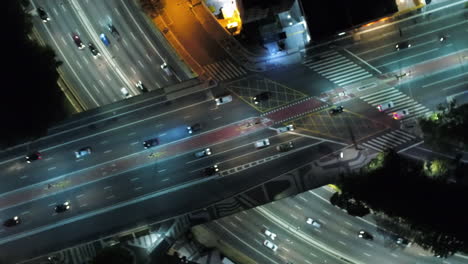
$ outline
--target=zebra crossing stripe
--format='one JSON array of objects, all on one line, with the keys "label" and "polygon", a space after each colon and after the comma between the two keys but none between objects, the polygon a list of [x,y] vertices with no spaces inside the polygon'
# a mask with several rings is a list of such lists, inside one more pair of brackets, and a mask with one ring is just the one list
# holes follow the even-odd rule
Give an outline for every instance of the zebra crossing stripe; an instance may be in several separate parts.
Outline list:
[{"label": "zebra crossing stripe", "polygon": [[341,78],[341,80],[345,80],[351,78],[352,78],[359,75],[368,74],[364,69],[354,69],[354,71],[344,74],[342,73],[341,72],[339,76],[332,78],[328,78],[333,81]]},{"label": "zebra crossing stripe", "polygon": [[403,137],[409,138],[411,140],[415,139],[417,137],[413,135],[400,130],[395,130],[390,133],[393,133],[398,134]]},{"label": "zebra crossing stripe", "polygon": [[391,88],[386,88],[388,89],[383,90],[373,93],[362,96],[360,98],[364,100],[367,98],[374,96],[374,95],[386,92],[386,91],[395,90],[392,86]]},{"label": "zebra crossing stripe", "polygon": [[393,147],[395,147],[401,144],[397,143],[396,143],[390,140],[386,139],[381,136],[380,137],[369,140],[372,142],[379,143],[386,145],[386,146],[389,145]]},{"label": "zebra crossing stripe", "polygon": [[[358,67],[354,67],[356,66],[355,64],[347,67],[343,67],[337,70],[333,70],[332,72],[328,73],[323,73],[322,71],[322,74],[328,78],[332,78],[334,76],[339,76],[340,74],[344,74],[350,72],[354,72],[357,68],[361,69]],[[362,68],[361,70],[363,70]]]},{"label": "zebra crossing stripe", "polygon": [[350,61],[346,58],[344,57],[338,58],[340,59],[329,61],[323,61],[315,62],[310,65],[310,69],[311,68],[315,70],[320,71],[320,69],[322,69],[334,66],[338,64],[341,64],[342,61]]},{"label": "zebra crossing stripe", "polygon": [[382,135],[381,137],[388,140],[395,142],[395,141],[399,143],[397,144],[402,144],[406,142],[406,140],[404,140],[393,135],[388,134],[386,135]]},{"label": "zebra crossing stripe", "polygon": [[367,72],[364,72],[368,74],[364,75],[361,74],[362,76],[358,78],[354,78],[346,82],[335,82],[339,85],[343,85],[342,86],[350,83],[357,82],[357,81],[371,77],[372,77],[372,74],[371,74]]},{"label": "zebra crossing stripe", "polygon": [[369,148],[379,151],[379,152],[383,150],[379,147],[376,147],[367,143],[365,143],[361,144]]}]

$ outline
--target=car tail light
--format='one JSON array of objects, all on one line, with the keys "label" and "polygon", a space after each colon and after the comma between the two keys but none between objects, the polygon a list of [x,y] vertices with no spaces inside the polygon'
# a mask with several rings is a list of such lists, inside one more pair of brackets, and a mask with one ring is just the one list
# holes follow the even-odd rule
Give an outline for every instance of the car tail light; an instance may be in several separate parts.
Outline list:
[{"label": "car tail light", "polygon": [[381,113],[382,111],[382,106],[380,105],[378,105],[377,108]]}]

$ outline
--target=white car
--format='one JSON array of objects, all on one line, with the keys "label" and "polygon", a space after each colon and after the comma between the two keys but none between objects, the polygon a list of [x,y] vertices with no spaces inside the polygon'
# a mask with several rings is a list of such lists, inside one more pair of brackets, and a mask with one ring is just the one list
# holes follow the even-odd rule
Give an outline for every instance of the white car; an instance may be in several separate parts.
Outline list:
[{"label": "white car", "polygon": [[265,240],[263,244],[268,248],[269,248],[274,251],[277,251],[278,248],[279,247],[270,241],[269,240]]},{"label": "white car", "polygon": [[76,158],[81,158],[83,157],[91,154],[91,148],[89,147],[85,147],[80,149],[76,151],[75,150],[75,154]]},{"label": "white car", "polygon": [[286,126],[280,127],[276,130],[280,133],[282,133],[290,131],[294,131],[294,126],[291,124]]},{"label": "white car", "polygon": [[120,90],[121,92],[125,99],[126,98],[130,98],[131,96],[127,89],[124,87],[123,86]]},{"label": "white car", "polygon": [[163,71],[169,76],[172,76],[173,74],[171,69],[169,65],[165,62],[162,64],[160,65],[162,66],[160,66]]},{"label": "white car", "polygon": [[408,115],[409,115],[409,113],[408,109],[404,109],[404,110],[397,111],[392,113],[393,118],[396,120],[400,120],[404,117]]},{"label": "white car", "polygon": [[232,96],[230,95],[226,95],[224,96],[220,96],[222,97],[215,98],[216,105],[220,105],[231,102],[232,100]]},{"label": "white car", "polygon": [[386,110],[394,107],[394,103],[391,101],[389,102],[388,102],[381,104],[378,105],[377,108],[380,112],[382,112]]},{"label": "white car", "polygon": [[273,240],[275,240],[275,239],[277,235],[274,233],[273,233],[267,229],[265,229],[264,232],[265,235]]},{"label": "white car", "polygon": [[269,139],[261,139],[263,140],[256,141],[254,144],[256,148],[261,148],[266,147],[270,145]]},{"label": "white car", "polygon": [[318,222],[309,217],[308,219],[307,217],[306,223],[311,225],[317,228],[320,228],[321,226],[322,225]]}]

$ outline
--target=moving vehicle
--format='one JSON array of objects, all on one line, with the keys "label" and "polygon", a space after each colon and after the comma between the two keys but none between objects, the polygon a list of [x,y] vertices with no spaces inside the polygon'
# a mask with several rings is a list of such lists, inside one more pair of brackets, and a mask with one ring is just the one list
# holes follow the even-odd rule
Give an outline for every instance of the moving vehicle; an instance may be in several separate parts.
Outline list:
[{"label": "moving vehicle", "polygon": [[197,131],[201,130],[201,125],[198,123],[195,124],[187,127],[187,130],[189,134],[193,134],[195,132],[199,132]]},{"label": "moving vehicle", "polygon": [[358,237],[361,238],[365,239],[366,240],[373,240],[373,236],[369,233],[363,230],[360,230],[358,234]]},{"label": "moving vehicle", "polygon": [[279,145],[276,147],[277,151],[281,152],[285,152],[290,150],[294,148],[294,145],[292,141],[290,142],[284,143]]},{"label": "moving vehicle", "polygon": [[7,221],[4,221],[3,225],[6,227],[10,227],[18,225],[21,222],[19,217],[17,216],[15,216],[11,218],[6,220]]},{"label": "moving vehicle", "polygon": [[272,232],[267,229],[264,229],[264,233],[265,235],[273,240],[275,239],[277,235],[276,234]]},{"label": "moving vehicle", "polygon": [[409,115],[409,113],[408,109],[404,109],[404,110],[397,111],[392,113],[393,118],[396,120],[400,120],[404,117],[408,115]]},{"label": "moving vehicle", "polygon": [[206,176],[212,176],[218,173],[219,170],[218,165],[214,164],[216,165],[214,165],[210,167],[208,167],[203,170],[203,174]]},{"label": "moving vehicle", "polygon": [[136,87],[140,89],[143,93],[148,92],[148,89],[145,87],[141,81],[139,81],[136,83]]},{"label": "moving vehicle", "polygon": [[60,213],[62,213],[68,211],[71,207],[69,202],[67,201],[61,204],[56,205],[55,208],[55,212]]},{"label": "moving vehicle", "polygon": [[397,43],[395,46],[396,50],[399,50],[409,48],[411,47],[411,44],[407,41],[402,41],[404,42]]},{"label": "moving vehicle", "polygon": [[132,97],[132,96],[127,89],[128,88],[122,87],[120,90],[125,99],[128,98]]},{"label": "moving vehicle", "polygon": [[38,160],[42,158],[41,155],[41,153],[36,151],[37,152],[33,152],[29,154],[25,157],[27,163],[30,163],[36,160]]},{"label": "moving vehicle", "polygon": [[291,124],[286,126],[280,127],[276,130],[280,133],[288,132],[290,131],[294,131],[294,126]]},{"label": "moving vehicle", "polygon": [[278,246],[271,242],[272,241],[266,240],[265,240],[263,244],[268,248],[274,251],[277,251],[278,247]]},{"label": "moving vehicle", "polygon": [[208,148],[195,152],[194,156],[198,158],[200,158],[211,155],[212,153],[210,148]]},{"label": "moving vehicle", "polygon": [[101,56],[101,54],[100,53],[92,43],[89,43],[88,46],[94,58],[98,57],[96,56]]},{"label": "moving vehicle", "polygon": [[118,31],[116,29],[113,24],[109,23],[108,25],[107,23],[107,27],[109,31],[110,31],[114,38],[118,40],[120,39],[120,35]]},{"label": "moving vehicle", "polygon": [[46,23],[51,20],[49,16],[48,16],[46,12],[42,7],[38,7],[37,10],[38,13],[40,18],[41,18],[44,23]]},{"label": "moving vehicle", "polygon": [[143,141],[143,145],[144,149],[146,149],[150,148],[159,144],[159,142],[157,138],[151,138],[153,139],[149,139],[145,141]]},{"label": "moving vehicle", "polygon": [[75,154],[76,158],[81,158],[83,157],[91,154],[91,148],[89,147],[85,147],[83,148],[82,148],[77,151],[75,151]]},{"label": "moving vehicle", "polygon": [[313,226],[317,228],[320,228],[321,226],[321,224],[315,220],[309,217],[306,219],[306,223]]},{"label": "moving vehicle", "polygon": [[330,110],[330,114],[333,114],[331,115],[341,113],[344,111],[344,107],[342,106],[336,106],[336,107]]},{"label": "moving vehicle", "polygon": [[72,37],[74,41],[74,42],[79,49],[83,49],[85,46],[81,40],[78,34],[74,33],[73,32]]},{"label": "moving vehicle", "polygon": [[382,112],[386,110],[394,107],[394,103],[391,101],[389,102],[388,102],[378,105],[377,108],[380,112]]},{"label": "moving vehicle", "polygon": [[100,38],[104,45],[108,47],[109,45],[110,47],[110,42],[107,37],[104,33],[101,33],[100,36]]},{"label": "moving vehicle", "polygon": [[173,74],[171,69],[169,65],[165,62],[162,64],[160,65],[162,66],[160,66],[163,71],[169,76],[172,76]]},{"label": "moving vehicle", "polygon": [[266,101],[270,98],[271,94],[270,92],[263,92],[261,93],[256,95],[252,98],[255,104],[259,104],[262,101]]},{"label": "moving vehicle", "polygon": [[226,96],[222,96],[215,99],[216,105],[220,105],[231,102],[232,100],[232,96],[230,95],[224,95]]},{"label": "moving vehicle", "polygon": [[265,139],[263,139],[255,142],[254,144],[257,149],[266,147],[270,145],[269,139],[267,138]]}]

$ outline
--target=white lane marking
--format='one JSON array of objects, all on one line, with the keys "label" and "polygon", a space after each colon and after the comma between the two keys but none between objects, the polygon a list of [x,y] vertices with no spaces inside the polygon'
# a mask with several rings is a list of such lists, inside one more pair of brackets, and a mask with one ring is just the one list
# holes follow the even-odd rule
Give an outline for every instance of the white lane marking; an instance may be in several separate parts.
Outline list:
[{"label": "white lane marking", "polygon": [[114,7],[114,11],[120,16],[121,16],[121,14],[116,7]]},{"label": "white lane marking", "polygon": [[25,211],[21,213],[21,215],[25,215],[30,213],[30,211]]},{"label": "white lane marking", "polygon": [[136,142],[133,142],[129,145],[135,145],[139,143],[137,140]]},{"label": "white lane marking", "polygon": [[367,242],[366,241],[366,245],[373,248],[374,246],[371,244]]},{"label": "white lane marking", "polygon": [[220,116],[213,118],[213,120],[217,120],[223,118]]},{"label": "white lane marking", "polygon": [[187,116],[182,117],[185,119],[187,119],[191,117],[190,115],[189,115]]},{"label": "white lane marking", "polygon": [[304,201],[307,202],[309,201],[305,198],[301,196],[299,196],[299,200],[300,199]]},{"label": "white lane marking", "polygon": [[20,179],[24,179],[28,177],[27,175],[24,175],[20,177]]},{"label": "white lane marking", "polygon": [[105,141],[101,141],[100,144],[105,144],[109,142],[107,141],[106,139]]},{"label": "white lane marking", "polygon": [[135,133],[137,132],[132,132],[126,135],[130,136],[137,134]]},{"label": "white lane marking", "polygon": [[106,154],[112,152],[112,150],[107,150],[103,152]]},{"label": "white lane marking", "polygon": [[85,57],[83,58],[86,64],[89,65],[89,60]]},{"label": "white lane marking", "polygon": [[159,137],[165,136],[167,133],[162,133],[164,134],[160,134]]},{"label": "white lane marking", "polygon": [[371,256],[371,255],[365,252],[363,252],[363,254],[369,257]]},{"label": "white lane marking", "polygon": [[52,203],[47,206],[49,207],[56,205],[54,204],[56,203]]},{"label": "white lane marking", "polygon": [[144,187],[139,186],[139,187],[134,188],[135,191],[137,191],[143,188]]},{"label": "white lane marking", "polygon": [[80,61],[76,61],[76,63],[80,69],[83,69],[82,65],[78,62]]},{"label": "white lane marking", "polygon": [[345,235],[350,235],[348,233],[343,230],[340,230],[340,234],[341,233]]},{"label": "white lane marking", "polygon": [[237,216],[234,216],[237,220],[242,222],[242,219]]},{"label": "white lane marking", "polygon": [[100,94],[101,92],[95,84],[92,84],[92,85],[96,92]]},{"label": "white lane marking", "polygon": [[138,64],[143,68],[145,68],[144,64],[139,60],[138,59]]},{"label": "white lane marking", "polygon": [[302,208],[296,204],[293,206],[297,208],[300,210],[302,210]]},{"label": "white lane marking", "polygon": [[111,77],[107,74],[105,75],[109,82],[110,80],[111,82]]},{"label": "white lane marking", "polygon": [[343,241],[338,241],[339,243],[345,246],[346,246],[346,243],[342,242]]},{"label": "white lane marking", "polygon": [[128,47],[129,46],[126,40],[124,39],[121,41],[123,42],[125,47]]},{"label": "white lane marking", "polygon": [[104,82],[100,79],[98,81],[101,85],[103,88],[105,86]]},{"label": "white lane marking", "polygon": [[56,167],[50,167],[52,168],[48,168],[48,172],[49,171],[56,169]]},{"label": "white lane marking", "polygon": [[114,195],[109,195],[111,196],[107,196],[106,199],[111,199],[115,197]]},{"label": "white lane marking", "polygon": [[167,170],[168,169],[161,169],[163,170],[159,170],[158,173],[161,173]]},{"label": "white lane marking", "polygon": [[150,62],[152,62],[152,60],[148,53],[145,54],[145,55]]},{"label": "white lane marking", "polygon": [[328,215],[331,215],[331,213],[324,209],[322,211]]},{"label": "white lane marking", "polygon": [[130,67],[131,71],[135,74],[137,73],[135,69],[131,66]]},{"label": "white lane marking", "polygon": [[104,187],[104,191],[105,190],[113,187],[111,186],[108,186]]},{"label": "white lane marking", "polygon": [[315,255],[315,254],[310,252],[309,254],[312,256],[317,257],[317,255]]},{"label": "white lane marking", "polygon": [[85,204],[80,205],[80,207],[84,207],[87,206],[87,203],[83,203]]},{"label": "white lane marking", "polygon": [[66,11],[66,9],[64,5],[63,4],[62,2],[61,7],[63,11]]},{"label": "white lane marking", "polygon": [[290,252],[287,248],[283,247],[282,249],[283,249],[289,253]]},{"label": "white lane marking", "polygon": [[169,180],[169,178],[166,178],[161,181],[162,182],[164,182]]},{"label": "white lane marking", "polygon": [[290,214],[291,216],[297,220],[298,218],[298,217],[292,214]]},{"label": "white lane marking", "polygon": [[237,227],[237,225],[231,221],[229,222],[232,226]]},{"label": "white lane marking", "polygon": [[140,179],[138,178],[140,177],[135,177],[130,180],[132,182]]},{"label": "white lane marking", "polygon": [[85,194],[81,194],[76,196],[77,199],[83,197],[84,195]]},{"label": "white lane marking", "polygon": [[348,226],[352,226],[352,224],[346,221],[345,220],[345,224],[350,225]]},{"label": "white lane marking", "polygon": [[391,253],[391,257],[392,256],[396,258],[400,257],[396,254],[394,253]]},{"label": "white lane marking", "polygon": [[218,110],[218,108],[216,106],[215,108],[211,108],[208,110],[215,111],[213,110]]},{"label": "white lane marking", "polygon": [[137,39],[132,31],[130,33],[134,40],[138,40]]}]

